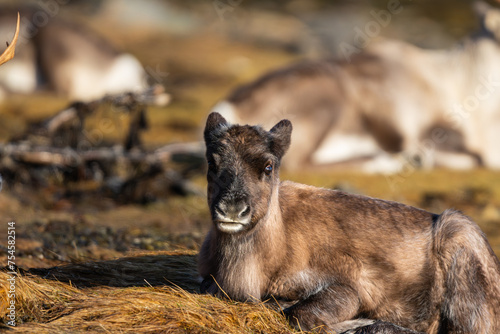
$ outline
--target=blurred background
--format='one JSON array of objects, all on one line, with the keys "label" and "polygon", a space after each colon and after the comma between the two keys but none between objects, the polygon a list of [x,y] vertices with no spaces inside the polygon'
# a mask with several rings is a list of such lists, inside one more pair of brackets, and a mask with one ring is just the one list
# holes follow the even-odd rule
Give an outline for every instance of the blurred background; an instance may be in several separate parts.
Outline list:
[{"label": "blurred background", "polygon": [[[72,261],[107,259],[134,252],[183,248],[198,249],[211,224],[206,205],[203,147],[199,142],[206,117],[211,108],[239,85],[256,79],[267,72],[301,60],[341,57],[344,43],[363,48],[355,33],[373,19],[373,11],[385,10],[392,5],[402,7],[372,39],[389,38],[404,41],[423,48],[448,49],[481,27],[472,9],[472,1],[461,0],[419,1],[390,0],[356,1],[297,0],[283,1],[219,0],[168,1],[96,0],[57,0],[13,1],[3,0],[0,4],[0,42],[10,41],[14,30],[15,12],[20,11],[22,29],[15,60],[0,69],[0,170],[4,186],[0,194],[0,234],[6,235],[8,221],[16,221],[19,266],[44,267]],[[346,170],[283,171],[281,178],[402,202],[436,212],[452,207],[462,210],[476,220],[487,234],[496,252],[500,253],[500,172],[482,168],[460,171],[442,169],[424,170],[410,168],[391,175],[367,174]],[[100,155],[75,164],[70,155],[80,151],[98,151]],[[6,241],[0,244],[0,255],[6,256]],[[76,58],[74,63],[63,61]]]}]

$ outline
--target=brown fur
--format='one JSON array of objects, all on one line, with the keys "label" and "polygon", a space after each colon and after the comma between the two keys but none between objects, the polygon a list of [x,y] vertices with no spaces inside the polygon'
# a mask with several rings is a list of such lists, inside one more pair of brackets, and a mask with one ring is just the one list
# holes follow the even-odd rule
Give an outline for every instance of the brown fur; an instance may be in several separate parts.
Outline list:
[{"label": "brown fur", "polygon": [[[261,300],[272,297],[283,305],[290,306],[284,310],[292,325],[309,330],[321,326],[329,331],[345,330],[343,322],[360,318],[376,319],[432,334],[455,333],[493,334],[500,332],[500,264],[479,227],[465,215],[450,210],[438,215],[398,203],[288,182],[279,182],[279,162],[290,144],[291,122],[280,121],[269,133],[258,127],[230,125],[216,112],[208,117],[205,135],[209,165],[208,180],[208,200],[214,223],[201,249],[199,260],[199,272],[205,280],[202,290],[237,300]],[[221,204],[225,211],[236,208],[239,215],[232,215],[234,230],[225,230],[221,224],[230,214],[221,214]],[[395,327],[384,332],[368,327],[362,333],[404,333]]]}]

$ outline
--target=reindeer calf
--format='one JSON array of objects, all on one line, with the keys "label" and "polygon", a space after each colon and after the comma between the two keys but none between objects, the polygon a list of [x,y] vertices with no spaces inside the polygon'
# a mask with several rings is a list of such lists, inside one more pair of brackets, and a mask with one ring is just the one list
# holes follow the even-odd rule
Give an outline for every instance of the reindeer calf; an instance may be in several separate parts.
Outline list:
[{"label": "reindeer calf", "polygon": [[[284,311],[293,326],[306,330],[322,328],[332,332],[341,332],[351,327],[369,324],[348,333],[411,333],[418,330],[428,333],[493,334],[500,333],[500,264],[479,227],[467,217],[450,209],[439,215],[398,203],[278,180],[280,161],[290,145],[292,126],[288,120],[281,121],[268,132],[257,126],[230,125],[219,113],[211,113],[208,118],[204,134],[207,149],[208,171],[208,202],[214,224],[202,247],[199,257],[199,271],[204,280],[201,290],[223,296],[219,288],[233,300],[262,300],[273,296],[282,306],[288,306]],[[384,321],[372,323],[355,319],[371,319]]]}]

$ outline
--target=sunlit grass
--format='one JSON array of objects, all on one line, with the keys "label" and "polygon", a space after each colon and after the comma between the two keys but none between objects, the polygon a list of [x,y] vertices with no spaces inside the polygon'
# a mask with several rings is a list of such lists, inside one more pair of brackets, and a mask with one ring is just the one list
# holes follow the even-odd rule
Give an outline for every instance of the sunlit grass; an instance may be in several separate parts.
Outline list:
[{"label": "sunlit grass", "polygon": [[[101,286],[86,288],[78,288],[71,284],[29,276],[17,275],[15,299],[17,325],[15,330],[24,333],[78,333],[87,331],[109,333],[289,333],[294,332],[283,315],[269,308],[263,303],[241,303],[198,294],[193,291],[184,290],[179,287],[163,286],[155,287],[147,285],[147,278],[136,286],[124,287],[115,287]],[[134,262],[132,258],[122,260],[128,277],[146,275],[163,276],[166,283],[172,278],[160,268],[155,271],[154,262],[148,263],[148,273],[141,270],[140,262]],[[0,319],[6,323],[8,311],[6,307],[10,301],[6,293],[10,287],[7,279],[12,276],[0,271]],[[159,261],[175,261],[175,257],[192,256],[192,252],[182,253],[176,252],[150,256],[152,261],[157,255]],[[196,271],[192,262],[185,262],[184,268],[178,268],[190,280]],[[102,275],[99,270],[110,277],[114,275],[112,271],[106,269],[107,262],[94,264],[96,270],[95,277]],[[124,272],[116,272],[116,284],[124,280]],[[182,278],[176,277],[173,282]],[[145,259],[143,254],[139,259]],[[183,264],[174,262],[178,266]]]}]

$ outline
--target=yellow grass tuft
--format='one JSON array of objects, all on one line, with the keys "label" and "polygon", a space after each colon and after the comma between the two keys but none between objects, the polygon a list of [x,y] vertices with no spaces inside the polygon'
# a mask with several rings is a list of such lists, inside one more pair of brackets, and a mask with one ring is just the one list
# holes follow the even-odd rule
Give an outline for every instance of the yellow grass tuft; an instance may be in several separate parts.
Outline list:
[{"label": "yellow grass tuft", "polygon": [[[72,271],[80,275],[74,283],[42,278],[33,274],[19,274],[16,278],[16,314],[18,324],[13,332],[22,333],[77,333],[89,331],[99,333],[288,333],[293,332],[283,315],[262,303],[253,304],[230,301],[188,291],[177,286],[158,285],[149,287],[146,281],[139,287],[139,281],[142,277],[143,268],[148,275],[160,275],[168,262],[178,266],[184,262],[185,270],[181,276],[169,277],[169,273],[163,275],[166,285],[173,281],[179,281],[183,276],[189,280],[185,287],[192,285],[192,276],[195,272],[194,254],[190,252],[176,252],[169,255],[149,256],[149,265],[147,256],[139,255],[136,259],[144,260],[144,264],[131,257],[109,261],[85,263],[54,268],[46,272],[47,277],[59,277],[66,280]],[[103,276],[122,275],[122,273],[111,270],[106,271],[106,266],[110,268],[121,263],[127,266],[127,279],[113,281],[123,283],[127,287],[102,285],[102,281],[97,280],[97,287],[78,287],[78,285],[89,286],[88,277],[80,276],[89,268],[94,268],[94,277]],[[7,294],[9,274],[0,271],[0,315],[3,322],[7,323]],[[152,273],[154,258],[159,261],[158,272]],[[138,286],[131,286],[135,278]]]}]

